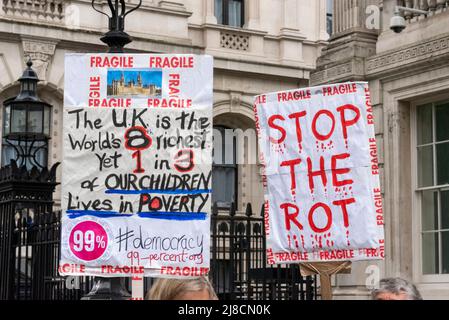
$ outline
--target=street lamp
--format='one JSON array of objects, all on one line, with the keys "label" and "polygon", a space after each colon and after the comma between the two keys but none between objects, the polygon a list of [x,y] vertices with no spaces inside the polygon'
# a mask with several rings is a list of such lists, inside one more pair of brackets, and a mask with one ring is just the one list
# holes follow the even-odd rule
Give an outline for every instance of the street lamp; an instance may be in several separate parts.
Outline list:
[{"label": "street lamp", "polygon": [[132,42],[132,38],[124,31],[125,25],[125,19],[127,15],[136,10],[141,6],[143,0],[140,0],[138,4],[130,10],[126,11],[126,5],[124,0],[115,0],[114,5],[112,0],[107,1],[111,12],[111,16],[104,12],[96,8],[95,4],[95,0],[92,0],[92,6],[94,10],[102,14],[107,16],[109,19],[109,30],[100,40],[109,46],[109,50],[108,53],[123,53],[123,47],[131,42]]},{"label": "street lamp", "polygon": [[[43,169],[47,167],[48,155],[48,140],[50,139],[51,109],[51,105],[45,102],[41,101],[37,95],[37,84],[39,80],[36,73],[32,68],[33,64],[30,57],[27,63],[27,67],[18,81],[20,82],[20,91],[18,97],[7,99],[4,103],[4,130],[3,137],[6,143],[3,153],[5,157],[3,162],[14,159],[20,167],[25,166],[29,169],[34,166]],[[5,166],[10,163],[4,163]]]},{"label": "street lamp", "polygon": [[[132,38],[124,31],[125,23],[125,19],[127,15],[136,10],[141,6],[142,0],[134,7],[127,11],[126,5],[124,0],[107,1],[111,14],[111,16],[95,7],[95,0],[92,0],[92,6],[94,10],[108,17],[109,19],[109,30],[100,40],[109,46],[108,53],[124,53],[124,46],[132,42]],[[130,298],[130,294],[125,287],[124,278],[103,278],[95,278],[95,283],[90,293],[83,297],[82,300],[127,300]]]}]

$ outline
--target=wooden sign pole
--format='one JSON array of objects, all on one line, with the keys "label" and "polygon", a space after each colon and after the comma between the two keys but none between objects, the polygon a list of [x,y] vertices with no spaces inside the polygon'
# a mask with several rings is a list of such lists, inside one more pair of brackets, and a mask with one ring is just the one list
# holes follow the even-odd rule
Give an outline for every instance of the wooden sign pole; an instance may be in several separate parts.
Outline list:
[{"label": "wooden sign pole", "polygon": [[338,273],[342,274],[351,272],[351,267],[352,263],[349,261],[327,262],[305,263],[300,263],[300,271],[302,276],[308,276],[318,274],[320,277],[320,282],[321,296],[322,300],[332,300],[331,276]]}]

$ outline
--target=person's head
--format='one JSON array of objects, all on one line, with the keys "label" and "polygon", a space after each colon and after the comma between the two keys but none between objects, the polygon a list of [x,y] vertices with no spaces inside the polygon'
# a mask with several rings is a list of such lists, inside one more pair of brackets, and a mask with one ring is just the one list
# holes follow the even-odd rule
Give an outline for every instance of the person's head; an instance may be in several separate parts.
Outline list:
[{"label": "person's head", "polygon": [[147,295],[147,300],[217,300],[217,297],[213,288],[207,277],[198,277],[200,278],[186,279],[157,279],[151,288]]},{"label": "person's head", "polygon": [[380,280],[379,288],[372,291],[372,299],[375,300],[422,300],[421,294],[420,294],[415,285],[403,279],[399,278],[388,278]]}]

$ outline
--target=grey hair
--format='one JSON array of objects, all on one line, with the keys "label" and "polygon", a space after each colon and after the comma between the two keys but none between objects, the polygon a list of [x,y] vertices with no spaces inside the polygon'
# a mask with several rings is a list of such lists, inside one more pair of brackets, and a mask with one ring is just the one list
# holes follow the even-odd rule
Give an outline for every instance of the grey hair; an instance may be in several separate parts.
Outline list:
[{"label": "grey hair", "polygon": [[371,294],[373,299],[376,299],[379,294],[384,293],[390,293],[398,295],[401,294],[407,294],[407,300],[423,300],[421,295],[415,285],[401,278],[386,278],[381,280],[380,280],[378,289],[373,290]]}]

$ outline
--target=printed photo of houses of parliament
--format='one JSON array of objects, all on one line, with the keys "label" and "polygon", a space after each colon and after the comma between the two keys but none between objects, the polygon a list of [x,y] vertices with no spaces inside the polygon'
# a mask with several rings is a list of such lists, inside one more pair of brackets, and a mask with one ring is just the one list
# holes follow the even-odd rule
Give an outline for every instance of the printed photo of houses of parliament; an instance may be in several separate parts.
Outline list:
[{"label": "printed photo of houses of parliament", "polygon": [[161,96],[162,90],[162,71],[148,70],[124,70],[117,69],[113,70],[108,70],[107,79],[107,96],[134,96],[138,97]]}]

